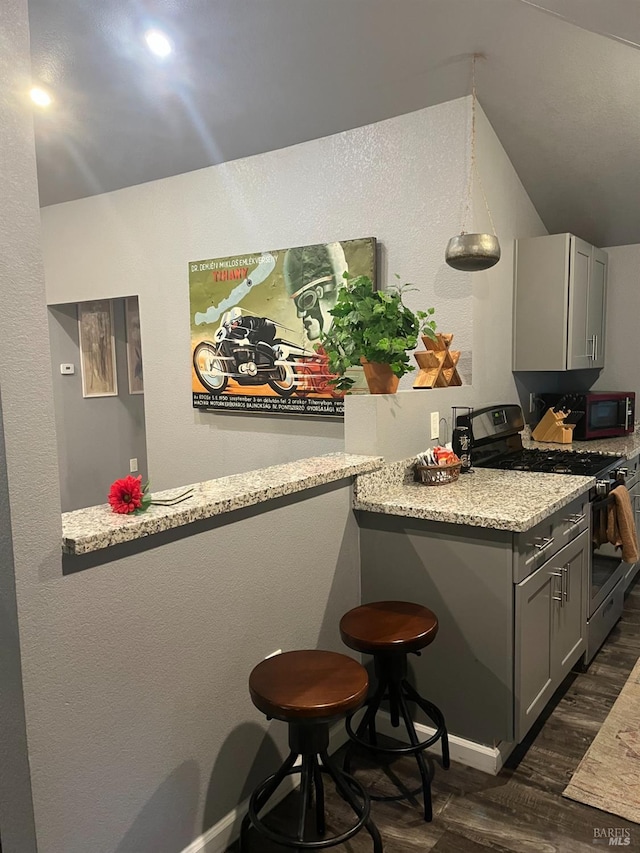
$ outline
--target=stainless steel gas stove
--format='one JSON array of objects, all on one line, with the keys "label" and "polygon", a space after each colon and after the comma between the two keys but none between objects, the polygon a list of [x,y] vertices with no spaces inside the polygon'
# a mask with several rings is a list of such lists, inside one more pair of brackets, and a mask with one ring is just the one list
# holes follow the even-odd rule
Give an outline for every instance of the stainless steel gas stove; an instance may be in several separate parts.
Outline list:
[{"label": "stainless steel gas stove", "polygon": [[[627,475],[624,458],[596,452],[576,452],[565,450],[524,448],[521,434],[524,427],[524,420],[521,408],[516,405],[497,405],[473,411],[468,420],[473,440],[472,466],[518,471],[582,475],[596,478],[596,484],[590,491],[591,531],[601,511],[614,500],[612,493],[615,488],[626,483]],[[608,543],[600,545],[593,542],[589,562],[589,591],[587,597],[587,663],[591,659],[621,615],[623,607],[623,580],[631,568],[621,560],[620,552]]]}]

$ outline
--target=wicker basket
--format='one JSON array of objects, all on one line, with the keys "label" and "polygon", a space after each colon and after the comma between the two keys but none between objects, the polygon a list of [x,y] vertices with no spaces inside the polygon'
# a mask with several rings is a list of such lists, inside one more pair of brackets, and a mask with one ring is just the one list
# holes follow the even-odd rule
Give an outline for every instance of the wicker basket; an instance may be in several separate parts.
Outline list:
[{"label": "wicker basket", "polygon": [[461,468],[461,462],[439,466],[429,466],[414,464],[414,477],[415,481],[425,485],[441,485],[454,482],[458,479]]}]

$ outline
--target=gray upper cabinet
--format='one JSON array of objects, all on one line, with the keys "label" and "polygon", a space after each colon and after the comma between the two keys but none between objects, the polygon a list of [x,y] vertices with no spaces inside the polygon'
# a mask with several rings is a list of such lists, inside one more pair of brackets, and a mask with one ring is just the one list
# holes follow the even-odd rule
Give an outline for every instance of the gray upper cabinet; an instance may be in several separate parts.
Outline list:
[{"label": "gray upper cabinet", "polygon": [[517,240],[514,306],[514,338],[513,369],[524,371],[560,371],[604,367],[607,253],[568,233]]}]

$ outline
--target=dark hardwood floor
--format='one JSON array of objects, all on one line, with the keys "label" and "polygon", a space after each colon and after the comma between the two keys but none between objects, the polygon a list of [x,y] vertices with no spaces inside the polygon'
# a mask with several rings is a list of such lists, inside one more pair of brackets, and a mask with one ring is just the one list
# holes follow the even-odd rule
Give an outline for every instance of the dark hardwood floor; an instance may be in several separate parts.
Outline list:
[{"label": "dark hardwood floor", "polygon": [[[626,597],[624,615],[586,672],[573,673],[558,697],[496,778],[455,763],[446,772],[437,761],[432,762],[434,819],[430,825],[422,822],[418,801],[373,802],[372,815],[383,837],[385,853],[408,853],[430,851],[437,853],[487,853],[487,849],[501,853],[579,853],[609,845],[605,839],[594,842],[594,828],[627,828],[631,834],[627,850],[640,850],[640,826],[560,796],[616,699],[640,653],[640,580]],[[395,791],[386,772],[362,756],[358,758],[358,778],[382,795]],[[295,826],[297,805],[295,792],[272,811],[267,821],[276,828]],[[350,818],[342,800],[332,792],[327,791],[328,827],[334,831],[343,830]],[[408,758],[393,762],[391,773],[410,790],[420,784],[414,760]],[[363,830],[353,840],[333,849],[362,853],[373,850],[370,838]],[[274,853],[285,850],[249,833],[250,853]],[[238,853],[235,844],[228,853]]]}]

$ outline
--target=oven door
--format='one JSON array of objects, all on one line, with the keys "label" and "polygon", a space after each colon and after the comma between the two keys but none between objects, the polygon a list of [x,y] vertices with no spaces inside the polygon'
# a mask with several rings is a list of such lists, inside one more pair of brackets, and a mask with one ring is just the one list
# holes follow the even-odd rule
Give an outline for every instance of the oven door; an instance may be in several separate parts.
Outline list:
[{"label": "oven door", "polygon": [[612,489],[607,496],[595,499],[592,504],[592,559],[590,593],[588,611],[589,616],[593,615],[624,575],[629,567],[622,559],[620,549],[605,541],[608,509],[615,500]]}]

